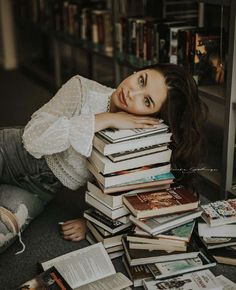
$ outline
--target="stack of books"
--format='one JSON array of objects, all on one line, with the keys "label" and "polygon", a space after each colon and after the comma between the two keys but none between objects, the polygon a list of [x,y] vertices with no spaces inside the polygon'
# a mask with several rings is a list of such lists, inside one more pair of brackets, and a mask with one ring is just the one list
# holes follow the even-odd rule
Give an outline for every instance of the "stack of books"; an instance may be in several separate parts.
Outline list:
[{"label": "stack of books", "polygon": [[97,242],[102,242],[107,250],[111,258],[113,258],[123,254],[122,236],[131,231],[132,223],[129,218],[130,212],[128,208],[123,204],[123,197],[126,195],[132,195],[138,193],[146,192],[168,188],[173,181],[174,177],[170,171],[170,165],[171,151],[168,147],[170,141],[171,135],[168,131],[168,125],[161,123],[150,129],[117,130],[111,129],[100,131],[94,136],[93,149],[90,157],[88,160],[88,168],[95,178],[94,182],[88,182],[88,190],[86,193],[86,202],[92,207],[84,213],[84,217],[88,220],[88,230],[87,239],[90,243]]},{"label": "stack of books", "polygon": [[236,265],[236,198],[233,199],[223,200],[212,202],[202,206],[203,211],[202,218],[198,223],[198,234],[203,244],[206,248],[214,257],[218,263]]},{"label": "stack of books", "polygon": [[199,199],[183,187],[177,187],[151,192],[145,192],[128,195],[123,196],[123,202],[131,212],[130,219],[135,226],[133,232],[122,237],[125,254],[123,258],[123,262],[128,273],[135,286],[141,286],[144,278],[148,278],[162,279],[210,267],[216,265],[215,260],[205,251],[199,247],[199,242],[193,233],[196,218],[201,217],[202,211],[199,206]]}]

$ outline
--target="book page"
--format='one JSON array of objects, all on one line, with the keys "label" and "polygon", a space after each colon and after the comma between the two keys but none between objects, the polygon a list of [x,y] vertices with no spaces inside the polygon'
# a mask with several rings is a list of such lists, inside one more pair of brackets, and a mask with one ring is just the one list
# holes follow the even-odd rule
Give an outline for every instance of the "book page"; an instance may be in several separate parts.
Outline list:
[{"label": "book page", "polygon": [[123,289],[132,285],[132,283],[126,276],[121,273],[116,273],[110,276],[91,283],[80,287],[75,289],[76,290],[119,290]]},{"label": "book page", "polygon": [[223,287],[223,290],[232,290],[236,289],[236,284],[227,278],[222,275],[216,277],[219,282]]},{"label": "book page", "polygon": [[98,243],[75,251],[74,251],[43,263],[42,264],[44,271],[54,265],[72,288],[76,288],[87,284],[97,280],[111,275],[115,273],[115,269],[102,243]]}]

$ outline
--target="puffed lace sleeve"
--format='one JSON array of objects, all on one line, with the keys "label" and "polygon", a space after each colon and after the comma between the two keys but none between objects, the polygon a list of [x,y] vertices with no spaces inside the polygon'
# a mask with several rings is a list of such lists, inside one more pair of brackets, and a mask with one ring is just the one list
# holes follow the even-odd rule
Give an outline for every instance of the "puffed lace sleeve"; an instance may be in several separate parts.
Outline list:
[{"label": "puffed lace sleeve", "polygon": [[91,154],[92,146],[92,142],[94,134],[94,125],[95,115],[88,112],[86,113],[81,113],[83,104],[82,97],[82,88],[79,76],[73,77],[59,89],[55,96],[47,103],[32,115],[31,119],[25,128],[23,135],[23,144],[27,151],[36,158],[40,158],[45,155],[49,155],[61,152],[67,149],[71,146],[79,153],[87,157]]}]

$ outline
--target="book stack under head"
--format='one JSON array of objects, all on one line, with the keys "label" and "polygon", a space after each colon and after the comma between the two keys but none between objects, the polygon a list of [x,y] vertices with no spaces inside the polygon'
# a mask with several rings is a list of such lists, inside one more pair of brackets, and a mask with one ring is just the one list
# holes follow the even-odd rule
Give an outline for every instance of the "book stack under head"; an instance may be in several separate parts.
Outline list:
[{"label": "book stack under head", "polygon": [[169,188],[173,181],[174,177],[170,171],[170,165],[171,151],[168,147],[170,141],[171,135],[168,131],[168,126],[163,123],[161,123],[150,129],[116,130],[110,129],[101,131],[95,134],[92,153],[87,162],[89,170],[96,179],[92,182],[88,182],[88,190],[86,193],[86,202],[92,207],[84,213],[84,217],[88,220],[88,225],[89,231],[86,238],[92,243],[101,241],[111,257],[116,257],[123,254],[122,236],[130,232],[132,224],[129,219],[130,211],[123,203],[123,196]]},{"label": "book stack under head", "polygon": [[198,233],[203,244],[215,258],[218,263],[236,265],[236,198],[232,199],[215,201],[201,206],[203,210],[202,219],[198,223]]}]

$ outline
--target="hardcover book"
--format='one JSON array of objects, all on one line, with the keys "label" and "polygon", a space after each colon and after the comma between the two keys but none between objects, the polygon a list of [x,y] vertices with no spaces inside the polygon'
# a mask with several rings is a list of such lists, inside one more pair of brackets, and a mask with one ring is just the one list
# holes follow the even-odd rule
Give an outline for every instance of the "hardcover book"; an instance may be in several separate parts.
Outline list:
[{"label": "hardcover book", "polygon": [[115,129],[111,128],[99,131],[96,134],[101,136],[107,140],[112,143],[123,142],[121,141],[129,140],[157,133],[164,132],[168,130],[168,126],[166,124],[162,123],[164,121],[160,120],[160,123],[155,126],[156,127],[145,129],[138,128],[134,129]]},{"label": "hardcover book", "polygon": [[152,279],[146,280],[144,280],[144,288],[147,290],[167,289],[184,290],[198,290],[202,289],[207,290],[223,290],[223,288],[219,283],[217,279],[210,270],[206,269],[208,270],[204,270],[196,272],[184,274],[183,276],[180,276],[162,281],[162,280],[157,281]]},{"label": "hardcover book", "polygon": [[209,203],[210,204],[202,205],[203,212],[202,217],[210,226],[216,226],[229,224],[234,223],[236,223],[236,197],[235,199],[221,200]]},{"label": "hardcover book", "polygon": [[76,250],[68,253],[45,262],[41,263],[42,268],[46,270],[53,266],[54,266],[60,271],[63,276],[67,281],[70,287],[74,289],[80,287],[79,289],[85,290],[90,288],[93,289],[99,284],[102,289],[106,289],[106,287],[113,289],[120,290],[133,284],[127,277],[120,273],[116,273],[115,269],[102,243],[98,243],[78,250]]},{"label": "hardcover book", "polygon": [[138,168],[146,165],[150,165],[158,163],[163,163],[170,162],[171,154],[171,150],[169,149],[160,152],[156,152],[151,154],[148,154],[134,158],[117,162],[115,162],[111,161],[108,157],[104,156],[95,149],[93,149],[91,155],[88,159],[89,161],[93,163],[98,170],[100,172],[105,175],[111,173],[123,170],[127,170],[135,168]]},{"label": "hardcover book", "polygon": [[106,188],[107,187],[116,186],[124,183],[129,182],[135,181],[142,178],[146,178],[152,176],[166,173],[170,172],[170,163],[156,164],[133,169],[120,171],[113,173],[105,175],[102,175],[104,174],[98,172],[98,170],[95,165],[88,161],[87,162],[87,166],[89,170],[95,177],[98,181],[100,183]]},{"label": "hardcover book", "polygon": [[152,235],[157,235],[159,234],[180,226],[187,223],[192,221],[196,218],[200,216],[202,212],[202,211],[198,209],[193,211],[175,214],[165,215],[167,216],[161,216],[159,217],[141,220],[131,215],[130,219],[132,222],[143,230]]},{"label": "hardcover book", "polygon": [[209,250],[209,253],[215,258],[217,262],[221,264],[234,265],[236,266],[236,248],[235,246],[231,246],[231,247],[218,248]]},{"label": "hardcover book", "polygon": [[155,134],[146,136],[117,143],[111,143],[100,135],[95,134],[93,140],[93,146],[100,152],[105,156],[108,155],[126,151],[128,150],[132,150],[154,145],[163,144],[169,143],[171,140],[172,133],[167,133],[166,131],[159,134]]},{"label": "hardcover book", "polygon": [[235,246],[236,244],[236,238],[226,237],[199,237],[202,242],[207,249],[211,249],[222,248],[230,246]]},{"label": "hardcover book", "polygon": [[138,218],[146,218],[155,216],[159,216],[163,215],[196,209],[199,205],[199,201],[197,197],[183,187],[176,187],[178,188],[173,188],[162,191],[137,193],[137,194],[125,196],[123,198],[124,203],[134,216]]},{"label": "hardcover book", "polygon": [[186,252],[178,252],[176,251],[168,252],[164,250],[156,250],[148,251],[150,250],[131,249],[130,250],[129,245],[125,237],[123,235],[122,242],[125,252],[126,257],[128,262],[131,266],[148,264],[151,263],[164,262],[178,260],[197,257],[199,253],[199,250],[197,246],[194,241],[188,245],[187,250]]},{"label": "hardcover book", "polygon": [[198,256],[193,258],[189,258],[181,260],[175,261],[161,262],[157,263],[149,264],[147,266],[153,275],[155,279],[164,279],[175,276],[181,275],[185,273],[197,271],[216,266],[216,262],[211,256],[206,254],[207,253],[199,252]]}]

